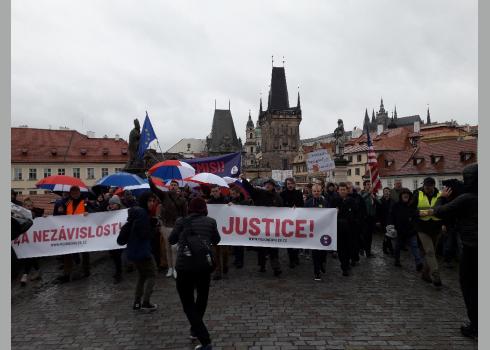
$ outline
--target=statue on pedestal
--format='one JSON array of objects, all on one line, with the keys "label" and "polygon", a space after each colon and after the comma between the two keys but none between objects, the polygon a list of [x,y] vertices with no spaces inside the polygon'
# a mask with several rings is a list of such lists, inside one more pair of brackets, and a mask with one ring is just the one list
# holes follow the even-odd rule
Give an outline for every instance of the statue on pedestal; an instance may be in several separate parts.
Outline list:
[{"label": "statue on pedestal", "polygon": [[338,119],[338,127],[335,129],[334,133],[335,141],[335,154],[336,158],[341,159],[343,159],[344,153],[344,145],[346,140],[345,133],[345,132],[342,119]]},{"label": "statue on pedestal", "polygon": [[134,127],[131,131],[129,135],[128,148],[129,158],[125,168],[127,169],[131,168],[135,168],[138,158],[138,152],[140,137],[141,137],[139,120],[137,119],[138,118],[134,119]]}]

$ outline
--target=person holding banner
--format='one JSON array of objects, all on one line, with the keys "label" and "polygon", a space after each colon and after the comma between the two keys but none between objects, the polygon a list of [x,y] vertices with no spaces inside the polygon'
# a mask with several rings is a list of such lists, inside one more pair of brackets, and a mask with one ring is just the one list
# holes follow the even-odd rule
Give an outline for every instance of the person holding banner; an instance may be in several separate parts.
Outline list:
[{"label": "person holding banner", "polygon": [[[251,199],[245,199],[243,194],[242,194],[238,185],[230,184],[230,201],[227,205],[252,205]],[[243,268],[244,262],[244,246],[234,246],[233,248],[234,258],[235,256],[234,264],[237,269]]]},{"label": "person holding banner", "polygon": [[[58,215],[62,213],[65,215],[88,215],[85,200],[81,196],[81,192],[79,186],[71,186],[68,197],[55,205]],[[76,254],[68,254],[63,256],[63,267],[64,271],[63,275],[59,276],[56,281],[59,283],[65,283],[70,281],[73,270],[73,265]],[[90,274],[90,257],[88,251],[81,254],[82,256],[82,264],[84,273],[83,276],[87,278]]]},{"label": "person holding banner", "polygon": [[[318,184],[314,184],[312,188],[312,198],[308,200],[305,204],[305,208],[335,208],[335,206],[328,202],[322,195],[322,186]],[[327,251],[323,250],[318,250],[314,249],[312,252],[312,256],[314,271],[314,281],[321,281],[321,273],[319,272],[325,273],[326,269],[326,265]]]},{"label": "person holding banner", "polygon": [[[212,280],[221,280],[225,276],[226,278],[228,271],[228,267],[229,247],[220,245],[220,246],[217,245],[213,247],[215,249],[216,265],[216,269]],[[211,185],[210,199],[206,202],[209,204],[225,204],[229,203],[228,198],[222,195],[220,187],[216,185]]]},{"label": "person holding banner", "polygon": [[[304,207],[305,203],[301,191],[296,190],[296,183],[294,178],[290,177],[285,179],[286,188],[280,193],[281,199],[282,197],[284,207],[289,207],[293,208],[300,207]],[[289,267],[292,268],[299,265],[299,249],[289,248],[287,249],[289,260]]]},{"label": "person holding banner", "polygon": [[351,265],[355,266],[359,264],[361,247],[363,247],[363,234],[364,226],[363,226],[367,216],[367,212],[365,203],[363,199],[358,192],[354,188],[352,182],[348,181],[346,184],[349,196],[352,198],[355,205],[354,208],[353,226],[351,234],[352,235],[351,246],[352,244],[351,255]]},{"label": "person holding banner", "polygon": [[[114,249],[109,251],[112,260],[113,260],[115,268],[115,273],[113,276],[114,280],[114,284],[119,284],[122,280],[122,255],[123,249]],[[120,210],[126,208],[122,204],[120,199],[118,195],[114,195],[109,199],[107,210],[110,211],[116,210]]]},{"label": "person holding banner", "polygon": [[[274,179],[269,179],[264,182],[265,189],[255,188],[249,183],[243,174],[241,174],[242,183],[246,191],[250,194],[255,206],[282,207],[283,203],[282,199],[275,189],[276,185]],[[260,268],[259,272],[266,272],[266,267],[265,269],[267,255],[269,255],[270,263],[276,277],[278,277],[282,272],[279,260],[279,252],[278,248],[274,248],[258,247],[258,264]]]}]

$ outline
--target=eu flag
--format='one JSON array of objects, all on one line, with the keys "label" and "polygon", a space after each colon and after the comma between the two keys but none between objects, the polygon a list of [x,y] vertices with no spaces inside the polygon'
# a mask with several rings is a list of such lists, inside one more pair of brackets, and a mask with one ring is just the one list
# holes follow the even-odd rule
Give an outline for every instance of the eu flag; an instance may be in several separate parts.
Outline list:
[{"label": "eu flag", "polygon": [[140,159],[143,157],[144,153],[148,148],[150,143],[157,138],[151,123],[147,111],[145,119],[141,133],[139,145],[138,150],[138,156]]}]

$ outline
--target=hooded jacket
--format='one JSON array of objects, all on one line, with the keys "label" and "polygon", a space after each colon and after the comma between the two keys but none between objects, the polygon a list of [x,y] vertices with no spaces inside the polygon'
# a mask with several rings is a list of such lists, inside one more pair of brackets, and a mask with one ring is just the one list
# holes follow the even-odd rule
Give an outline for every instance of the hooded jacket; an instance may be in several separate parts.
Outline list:
[{"label": "hooded jacket", "polygon": [[[405,238],[413,236],[417,234],[417,230],[415,225],[418,215],[417,210],[410,205],[411,200],[412,202],[413,195],[411,191],[405,188],[400,191],[399,195],[400,195],[399,201],[393,204],[388,220],[388,225],[394,225],[398,235],[401,238]],[[409,194],[409,199],[407,203],[404,203],[401,199],[401,195],[405,193]]]},{"label": "hooded jacket", "polygon": [[165,192],[159,189],[153,182],[150,177],[148,180],[150,187],[151,191],[159,198],[162,204],[161,209],[160,217],[165,227],[174,227],[176,220],[180,217],[185,217],[187,214],[187,201],[179,196],[174,192],[169,191]]},{"label": "hooded jacket", "polygon": [[478,164],[473,164],[464,168],[463,173],[464,186],[465,192],[449,202],[446,198],[440,197],[436,203],[434,210],[434,215],[442,219],[451,218],[455,219],[456,230],[460,235],[462,243],[467,246],[472,247],[477,247],[478,243]]},{"label": "hooded jacket", "polygon": [[128,259],[131,261],[142,261],[152,257],[151,243],[155,230],[155,226],[151,219],[150,213],[147,205],[148,199],[152,196],[152,192],[144,192],[139,198],[139,206],[132,207],[128,211],[128,217],[127,221],[131,229],[126,251]]}]

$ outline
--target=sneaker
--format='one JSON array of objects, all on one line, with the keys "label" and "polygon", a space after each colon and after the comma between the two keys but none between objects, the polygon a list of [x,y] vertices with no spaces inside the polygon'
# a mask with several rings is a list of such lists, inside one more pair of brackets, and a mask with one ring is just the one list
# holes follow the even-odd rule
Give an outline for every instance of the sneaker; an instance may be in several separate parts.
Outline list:
[{"label": "sneaker", "polygon": [[173,271],[173,275],[172,273],[174,279],[177,279],[177,273],[174,267]]},{"label": "sneaker", "polygon": [[278,277],[278,275],[279,277],[282,273],[281,269],[278,269],[274,270],[274,276]]},{"label": "sneaker", "polygon": [[321,281],[321,277],[320,274],[315,274],[314,279],[314,281]]},{"label": "sneaker", "polygon": [[190,330],[190,332],[189,339],[193,341],[197,340],[198,338],[193,330]]},{"label": "sneaker", "polygon": [[147,303],[143,303],[141,306],[141,310],[146,311],[152,312],[153,311],[157,310],[158,306],[157,304],[152,304],[148,302]]},{"label": "sneaker", "polygon": [[402,266],[399,260],[396,260],[394,264],[394,266],[398,267],[402,267]]},{"label": "sneaker", "polygon": [[432,283],[432,278],[426,273],[422,273],[422,280],[428,283]]},{"label": "sneaker", "polygon": [[464,325],[460,327],[461,333],[464,336],[469,338],[476,339],[478,336],[478,330],[470,324],[464,324]]},{"label": "sneaker", "polygon": [[203,345],[199,345],[195,347],[195,350],[212,350],[212,346],[213,345],[209,344],[204,346]]},{"label": "sneaker", "polygon": [[68,275],[60,275],[62,276],[58,276],[55,280],[54,283],[57,284],[61,284],[70,282],[70,276]]},{"label": "sneaker", "polygon": [[20,283],[22,287],[25,287],[28,279],[28,275],[27,274],[23,274],[20,280]]},{"label": "sneaker", "polygon": [[141,303],[139,302],[134,302],[133,306],[133,310],[137,311],[141,309]]},{"label": "sneaker", "polygon": [[171,268],[169,268],[167,272],[166,277],[172,277],[173,273],[173,269]]},{"label": "sneaker", "polygon": [[324,263],[322,263],[320,267],[320,271],[323,273],[326,273],[326,264]]},{"label": "sneaker", "polygon": [[438,288],[442,287],[442,282],[439,276],[440,275],[433,275],[432,280],[434,286]]},{"label": "sneaker", "polygon": [[347,270],[343,270],[342,275],[345,276],[349,276],[349,271]]},{"label": "sneaker", "polygon": [[422,264],[424,263],[420,263],[416,265],[416,271],[418,272],[422,271],[424,265]]}]

